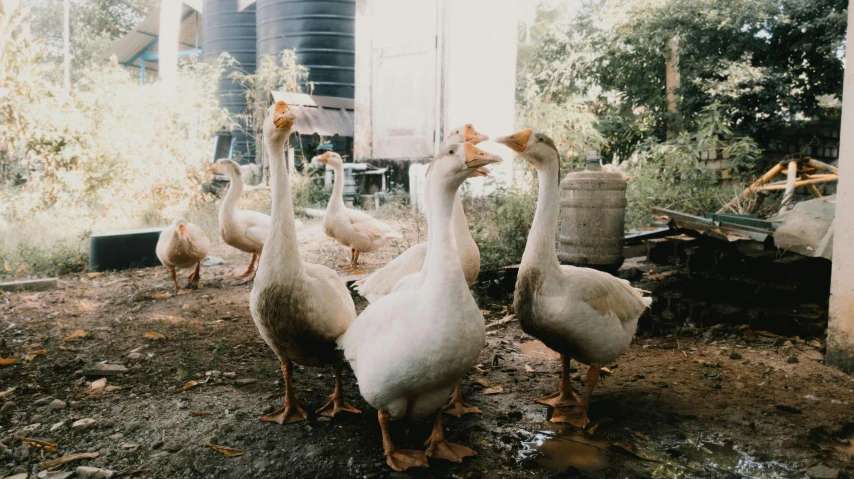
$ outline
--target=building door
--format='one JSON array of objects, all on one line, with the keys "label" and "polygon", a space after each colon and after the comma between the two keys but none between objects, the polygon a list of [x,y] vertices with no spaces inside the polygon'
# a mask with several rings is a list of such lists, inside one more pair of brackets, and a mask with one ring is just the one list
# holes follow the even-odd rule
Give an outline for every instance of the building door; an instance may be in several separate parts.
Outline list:
[{"label": "building door", "polygon": [[433,158],[438,114],[438,64],[439,58],[437,46],[438,0],[370,0],[373,42],[372,47],[372,84],[371,99],[374,158]]}]

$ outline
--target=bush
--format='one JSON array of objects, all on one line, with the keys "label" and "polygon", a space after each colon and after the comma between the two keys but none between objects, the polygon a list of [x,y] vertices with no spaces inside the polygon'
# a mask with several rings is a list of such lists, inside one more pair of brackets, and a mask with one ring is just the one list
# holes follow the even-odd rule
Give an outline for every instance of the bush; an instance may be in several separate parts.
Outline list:
[{"label": "bush", "polygon": [[96,64],[85,70],[70,95],[47,79],[43,65],[44,47],[30,36],[23,10],[0,13],[16,20],[17,30],[6,33],[5,55],[0,55],[0,69],[9,72],[0,78],[0,191],[0,254],[16,273],[25,264],[31,272],[66,271],[83,259],[88,230],[119,229],[164,223],[206,202],[200,188],[212,153],[214,132],[233,123],[225,110],[219,107],[216,86],[224,68],[223,63],[203,64],[191,59],[180,66],[176,90],[168,92],[162,84],[140,85],[137,76],[114,62]]}]

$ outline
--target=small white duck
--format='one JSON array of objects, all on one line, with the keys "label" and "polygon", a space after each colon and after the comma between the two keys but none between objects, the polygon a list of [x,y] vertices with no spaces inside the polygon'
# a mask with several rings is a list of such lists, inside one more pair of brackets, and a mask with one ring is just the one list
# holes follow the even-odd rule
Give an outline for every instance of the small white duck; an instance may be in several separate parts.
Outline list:
[{"label": "small white duck", "polygon": [[[444,441],[441,408],[450,390],[475,363],[485,343],[484,319],[468,288],[454,243],[450,219],[455,195],[460,185],[481,167],[501,159],[467,143],[448,146],[434,160],[429,172],[431,205],[430,241],[424,266],[429,266],[422,285],[417,291],[399,291],[383,297],[368,306],[338,341],[358,379],[361,394],[378,412],[387,464],[395,470],[405,470],[411,467],[428,467],[426,456],[461,462],[462,458],[477,454],[472,449]],[[425,451],[396,449],[389,434],[389,421],[407,417],[418,420],[434,413],[435,417],[434,428]]]},{"label": "small white duck", "polygon": [[191,290],[179,287],[176,276],[176,268],[189,268],[195,266],[195,268],[188,278],[188,286],[193,289],[201,287],[200,282],[200,265],[210,249],[210,240],[202,229],[196,225],[188,222],[184,217],[178,216],[173,219],[172,224],[164,229],[160,234],[156,248],[156,254],[161,263],[169,269],[174,285],[177,294],[187,294]]},{"label": "small white duck", "polygon": [[386,224],[363,212],[346,208],[343,198],[344,180],[343,160],[337,153],[327,152],[321,155],[314,157],[312,161],[317,161],[332,166],[334,170],[334,184],[333,189],[322,224],[326,235],[351,249],[351,268],[355,269],[361,252],[372,252],[385,245],[389,240],[404,237]]},{"label": "small white duck", "polygon": [[[536,169],[539,180],[539,191],[535,214],[518,274],[514,296],[515,313],[524,331],[542,341],[545,345],[561,354],[562,372],[559,392],[535,401],[555,408],[551,422],[564,422],[583,428],[589,424],[588,411],[592,391],[599,379],[600,367],[614,360],[628,348],[635,333],[639,317],[652,301],[626,281],[594,269],[560,265],[556,257],[555,237],[559,211],[559,153],[552,139],[544,134],[526,129],[496,140],[512,149]],[[587,389],[582,399],[572,387],[568,374],[571,359],[590,365],[587,374]],[[571,412],[565,414],[560,407],[575,406]]]},{"label": "small white duck", "polygon": [[315,413],[333,418],[339,412],[360,413],[344,401],[341,382],[343,356],[336,346],[336,339],[344,333],[356,317],[354,304],[345,283],[336,272],[324,266],[303,262],[299,254],[291,190],[284,154],[284,147],[296,117],[285,102],[280,101],[269,108],[263,131],[270,160],[273,202],[271,216],[271,229],[260,258],[259,267],[250,296],[250,311],[261,336],[280,359],[285,385],[284,407],[260,420],[282,424],[301,421],[307,418],[294,393],[291,379],[293,362],[310,366],[332,365],[335,377],[335,387],[329,402]]}]

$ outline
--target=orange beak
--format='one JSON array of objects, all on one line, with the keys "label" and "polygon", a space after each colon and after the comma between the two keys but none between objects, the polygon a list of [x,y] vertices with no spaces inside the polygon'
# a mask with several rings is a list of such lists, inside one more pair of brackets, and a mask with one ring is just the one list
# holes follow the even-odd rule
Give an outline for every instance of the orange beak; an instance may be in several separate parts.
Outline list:
[{"label": "orange beak", "polygon": [[526,151],[528,142],[533,132],[529,127],[514,134],[496,139],[496,142],[504,145],[518,153],[522,153]]},{"label": "orange beak", "polygon": [[465,143],[464,147],[466,156],[466,164],[468,168],[474,170],[475,173],[479,172],[480,168],[489,164],[496,163],[502,161],[500,157],[482,150],[470,143]]},{"label": "orange beak", "polygon": [[327,152],[321,155],[315,157],[314,160],[315,160],[322,163],[327,164],[330,157],[330,153],[328,150]]},{"label": "orange beak", "polygon": [[218,173],[218,170],[216,165],[213,165],[206,170],[206,172],[211,173]]},{"label": "orange beak", "polygon": [[464,134],[465,142],[474,144],[475,145],[481,142],[485,141],[489,139],[489,137],[485,135],[480,133],[476,130],[474,128],[472,124],[466,124],[464,127]]},{"label": "orange beak", "polygon": [[296,119],[296,115],[290,111],[290,108],[286,102],[282,101],[278,101],[275,105],[273,115],[273,122],[277,129],[291,129]]}]

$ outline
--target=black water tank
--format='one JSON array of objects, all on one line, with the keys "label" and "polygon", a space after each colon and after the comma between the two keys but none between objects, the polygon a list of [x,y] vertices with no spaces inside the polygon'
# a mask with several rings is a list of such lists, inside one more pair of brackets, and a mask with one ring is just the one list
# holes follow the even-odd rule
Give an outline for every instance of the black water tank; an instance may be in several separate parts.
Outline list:
[{"label": "black water tank", "polygon": [[[203,60],[214,61],[224,52],[228,52],[239,64],[240,69],[254,74],[256,66],[256,11],[255,0],[204,0],[202,19],[202,38]],[[233,114],[246,113],[246,101],[243,89],[239,83],[234,82],[227,77],[234,69],[228,69],[223,75],[218,87],[220,94],[220,105]],[[236,160],[245,157],[251,161],[254,160],[254,141],[242,132],[236,130],[235,135],[234,155]]]},{"label": "black water tank", "polygon": [[257,0],[257,57],[280,54],[285,49],[296,49],[298,63],[310,69],[309,80],[315,84],[313,94],[345,98],[354,98],[355,46],[355,0]]}]

